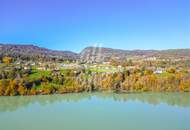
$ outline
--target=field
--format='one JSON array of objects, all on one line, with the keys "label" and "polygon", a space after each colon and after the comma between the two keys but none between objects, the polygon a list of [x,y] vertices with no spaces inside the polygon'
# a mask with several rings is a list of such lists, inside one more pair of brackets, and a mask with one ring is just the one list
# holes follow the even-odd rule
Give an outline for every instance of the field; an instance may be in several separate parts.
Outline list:
[{"label": "field", "polygon": [[47,76],[50,75],[50,71],[43,70],[39,70],[35,69],[33,71],[32,69],[32,74],[30,74],[28,78],[31,79],[38,79],[43,76]]}]

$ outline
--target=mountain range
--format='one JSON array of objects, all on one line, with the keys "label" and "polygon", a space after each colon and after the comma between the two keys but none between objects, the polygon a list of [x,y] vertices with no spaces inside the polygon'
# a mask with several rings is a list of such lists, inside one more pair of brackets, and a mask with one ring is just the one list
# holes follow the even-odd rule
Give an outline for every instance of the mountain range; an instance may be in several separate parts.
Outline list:
[{"label": "mountain range", "polygon": [[78,54],[70,51],[60,51],[48,49],[32,45],[24,45],[8,44],[0,44],[0,56],[4,56],[19,57],[30,58],[34,57],[45,58],[51,58],[66,59],[71,60],[76,59],[78,58]]},{"label": "mountain range", "polygon": [[53,50],[36,46],[31,44],[32,45],[27,45],[5,44],[1,44],[0,42],[0,56],[8,56],[26,58],[38,57],[39,58],[53,58],[67,60],[72,60],[91,61],[107,61],[111,59],[118,60],[123,60],[127,58],[128,57],[151,58],[149,57],[164,58],[190,58],[190,49],[179,49],[159,50],[126,50],[116,49],[101,47],[87,47],[83,49],[80,53],[76,53],[71,51],[61,51]]}]

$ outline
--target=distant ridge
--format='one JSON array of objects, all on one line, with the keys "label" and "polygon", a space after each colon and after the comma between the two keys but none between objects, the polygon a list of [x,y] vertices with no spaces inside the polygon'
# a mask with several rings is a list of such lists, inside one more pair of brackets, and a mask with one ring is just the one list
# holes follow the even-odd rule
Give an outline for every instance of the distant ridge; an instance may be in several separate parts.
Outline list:
[{"label": "distant ridge", "polygon": [[22,57],[33,57],[38,56],[36,57],[53,58],[58,58],[63,59],[76,60],[78,58],[78,54],[70,51],[60,51],[48,49],[36,46],[31,44],[32,45],[24,45],[8,44],[4,44],[0,43],[0,55],[2,56],[7,55],[5,56]]},{"label": "distant ridge", "polygon": [[54,58],[66,60],[72,60],[91,61],[107,61],[111,59],[120,60],[124,60],[128,57],[138,57],[147,58],[151,57],[162,58],[189,58],[190,60],[190,49],[178,49],[158,50],[128,50],[116,49],[101,47],[87,47],[83,49],[80,53],[76,53],[71,51],[58,51],[36,46],[31,44],[30,45],[10,44],[4,44],[0,43],[0,56],[6,56],[21,57],[28,58],[26,57],[50,58]]},{"label": "distant ridge", "polygon": [[128,57],[134,57],[147,58],[154,57],[164,59],[181,58],[185,58],[190,59],[190,49],[177,49],[159,50],[128,50],[116,49],[100,47],[88,47],[84,49],[83,50],[80,54],[80,59],[84,61],[91,61],[89,60],[99,61],[99,59],[103,61],[108,61],[111,59],[120,60],[124,60]]}]

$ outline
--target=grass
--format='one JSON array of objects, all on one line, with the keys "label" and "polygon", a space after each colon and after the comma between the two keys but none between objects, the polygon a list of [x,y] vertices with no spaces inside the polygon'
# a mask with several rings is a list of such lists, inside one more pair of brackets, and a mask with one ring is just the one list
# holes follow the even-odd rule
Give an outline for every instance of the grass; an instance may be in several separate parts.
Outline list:
[{"label": "grass", "polygon": [[38,79],[43,76],[49,76],[50,75],[50,71],[40,70],[34,69],[36,70],[32,70],[32,74],[29,75],[29,79]]},{"label": "grass", "polygon": [[117,72],[121,70],[114,67],[111,67],[108,69],[104,67],[98,68],[93,67],[93,68],[88,69],[92,72]]},{"label": "grass", "polygon": [[60,69],[59,71],[62,73],[66,73],[70,71],[71,70],[73,69]]},{"label": "grass", "polygon": [[157,75],[157,76],[162,78],[163,77],[167,77],[173,75],[171,73],[165,72],[164,73],[158,74]]},{"label": "grass", "polygon": [[[61,88],[59,87],[64,86],[62,85],[51,83],[47,82],[49,83],[44,87],[48,89],[49,88],[55,87],[56,88]],[[40,90],[44,88],[43,86],[39,85],[35,87],[36,90]]]},{"label": "grass", "polygon": [[6,65],[4,63],[0,63],[0,67],[2,67]]},{"label": "grass", "polygon": [[15,65],[14,64],[10,64],[0,63],[0,67],[14,67]]}]

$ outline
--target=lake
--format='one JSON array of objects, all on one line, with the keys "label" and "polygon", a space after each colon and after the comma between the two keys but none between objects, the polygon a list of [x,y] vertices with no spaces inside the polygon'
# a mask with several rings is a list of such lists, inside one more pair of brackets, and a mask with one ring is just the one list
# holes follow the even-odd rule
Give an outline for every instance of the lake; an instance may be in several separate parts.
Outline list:
[{"label": "lake", "polygon": [[39,96],[29,96],[7,97],[0,97],[0,130],[190,130],[190,93],[145,93],[127,94],[105,93],[82,93],[78,94],[53,95]]}]

